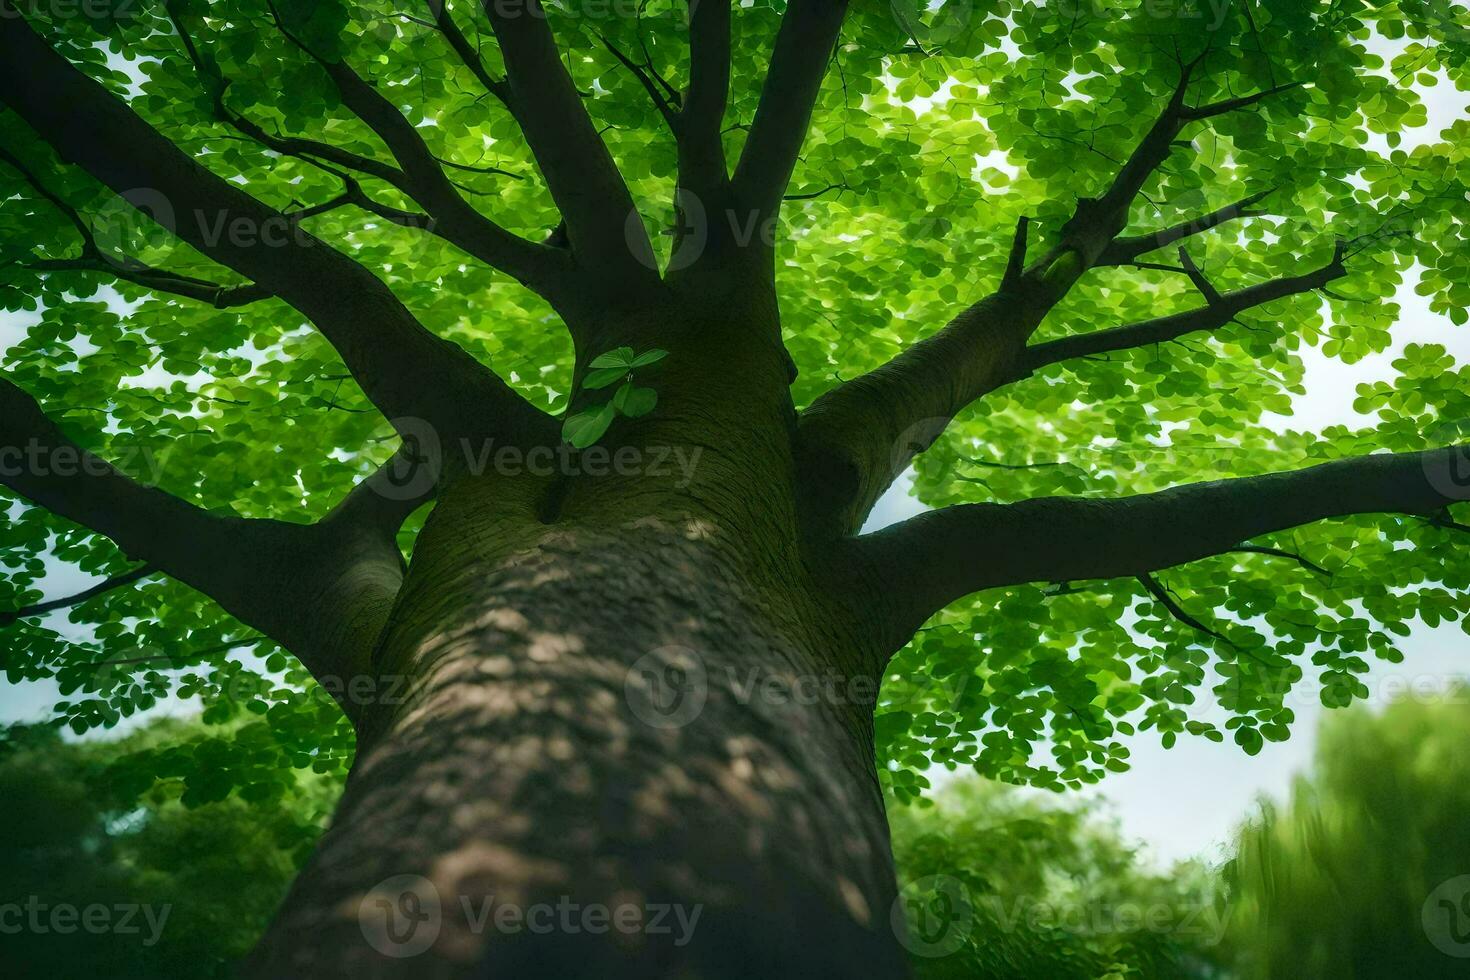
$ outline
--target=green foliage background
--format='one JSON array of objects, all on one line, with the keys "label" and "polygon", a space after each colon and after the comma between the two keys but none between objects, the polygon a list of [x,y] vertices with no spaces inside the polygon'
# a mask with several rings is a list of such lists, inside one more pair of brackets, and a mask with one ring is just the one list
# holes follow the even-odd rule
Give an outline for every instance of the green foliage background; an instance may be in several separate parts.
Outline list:
[{"label": "green foliage background", "polygon": [[[1377,716],[1357,708],[1325,724],[1312,773],[1298,779],[1284,808],[1267,807],[1242,830],[1236,856],[1223,870],[1233,898],[1231,926],[1244,980],[1296,977],[1463,977],[1470,906],[1463,903],[1470,881],[1454,881],[1470,872],[1470,840],[1464,829],[1470,794],[1470,689],[1460,685],[1430,700],[1403,700]],[[1451,902],[1445,909],[1432,894]]]},{"label": "green foliage background", "polygon": [[228,800],[185,807],[182,781],[166,777],[141,796],[116,790],[115,769],[135,753],[200,736],[205,726],[166,719],[120,741],[64,742],[47,726],[13,726],[0,733],[0,796],[5,802],[7,830],[0,852],[0,904],[19,903],[24,923],[32,897],[43,905],[38,920],[45,925],[54,906],[107,906],[113,924],[125,922],[116,905],[151,905],[159,935],[141,912],[125,920],[136,932],[20,928],[0,937],[0,974],[13,978],[106,976],[127,980],[202,980],[232,976],[231,966],[251,949],[317,838],[341,788],[337,778],[305,775],[294,779],[288,791],[269,801]]},{"label": "green foliage background", "polygon": [[[1088,980],[1134,977],[1167,978],[1223,976],[1229,953],[1221,943],[1228,914],[1209,869],[1199,862],[1182,863],[1166,873],[1152,870],[1122,838],[1116,825],[1095,807],[1022,792],[1004,784],[966,777],[937,791],[934,809],[900,808],[893,815],[893,834],[901,881],[954,880],[963,884],[964,906],[948,927],[964,930],[962,943],[950,953],[939,922],[916,934],[936,936],[935,945],[912,959],[918,980],[958,978]],[[925,929],[923,900],[938,893],[927,885],[906,896],[915,930]]]}]

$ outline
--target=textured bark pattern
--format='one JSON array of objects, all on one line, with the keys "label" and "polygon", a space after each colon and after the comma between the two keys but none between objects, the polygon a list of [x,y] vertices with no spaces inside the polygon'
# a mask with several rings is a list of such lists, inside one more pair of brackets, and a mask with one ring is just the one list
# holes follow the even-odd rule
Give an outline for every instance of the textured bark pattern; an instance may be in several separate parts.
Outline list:
[{"label": "textured bark pattern", "polygon": [[[523,519],[500,488],[463,482],[442,502],[423,535],[379,659],[383,673],[414,678],[412,697],[365,739],[334,825],[253,963],[253,976],[692,976],[899,975],[904,971],[889,917],[895,892],[883,805],[874,769],[870,726],[876,659],[829,624],[845,620],[826,607],[798,561],[773,571],[770,548],[733,538],[711,518],[634,518],[610,529],[572,519],[545,525]],[[477,933],[473,914],[491,898],[497,906],[681,906],[692,932],[502,931],[491,920]],[[438,937],[427,950],[401,959],[381,953],[363,933],[380,883],[402,875],[423,876],[438,900]],[[835,694],[784,696],[825,687]]]}]

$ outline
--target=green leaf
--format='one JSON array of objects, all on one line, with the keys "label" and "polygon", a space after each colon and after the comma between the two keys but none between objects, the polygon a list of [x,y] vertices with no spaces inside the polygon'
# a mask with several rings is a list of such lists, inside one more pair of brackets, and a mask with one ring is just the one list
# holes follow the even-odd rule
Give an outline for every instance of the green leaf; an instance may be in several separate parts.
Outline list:
[{"label": "green leaf", "polygon": [[621,413],[630,418],[635,418],[646,415],[653,411],[658,399],[657,392],[651,388],[641,387],[630,384],[619,390],[615,399],[616,407]]},{"label": "green leaf", "polygon": [[1234,739],[1248,755],[1254,756],[1261,751],[1263,744],[1263,737],[1256,728],[1242,727],[1235,731]]},{"label": "green leaf", "polygon": [[669,353],[665,350],[654,348],[639,354],[631,363],[630,367],[635,368],[648,366],[663,360]]},{"label": "green leaf", "polygon": [[635,359],[633,349],[629,347],[619,347],[612,351],[600,355],[592,360],[588,366],[593,369],[606,368],[631,368]]},{"label": "green leaf", "polygon": [[583,449],[596,443],[607,430],[616,414],[610,403],[599,407],[572,415],[565,420],[562,430],[562,438],[576,448]]},{"label": "green leaf", "polygon": [[599,369],[592,371],[587,375],[583,382],[583,388],[591,390],[598,390],[609,386],[626,377],[629,369],[625,367]]}]

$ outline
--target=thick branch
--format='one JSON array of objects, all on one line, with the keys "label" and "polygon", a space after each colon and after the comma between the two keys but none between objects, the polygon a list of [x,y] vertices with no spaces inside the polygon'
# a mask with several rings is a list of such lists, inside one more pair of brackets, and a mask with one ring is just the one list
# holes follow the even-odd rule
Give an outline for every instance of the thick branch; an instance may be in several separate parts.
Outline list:
[{"label": "thick branch", "polygon": [[292,220],[210,172],[147,124],[125,104],[56,53],[20,18],[9,0],[0,0],[0,97],[64,158],[76,163],[118,194],[153,206],[161,193],[170,215],[159,215],[175,234],[202,253],[248,277],[301,311],[331,341],[374,404],[390,418],[417,416],[454,430],[461,426],[466,403],[497,420],[502,431],[544,427],[552,421],[514,394],[508,387],[459,348],[433,336],[418,323],[391,291],[367,269],[300,229]]},{"label": "thick branch", "polygon": [[804,142],[825,73],[836,46],[847,5],[846,0],[791,0],[784,14],[771,57],[771,66],[763,87],[757,110],[733,177],[737,199],[764,218],[776,214],[789,183]]},{"label": "thick branch", "polygon": [[690,77],[678,121],[678,141],[680,185],[697,193],[708,193],[722,187],[728,178],[722,134],[729,93],[731,66],[731,0],[691,0],[689,17]]},{"label": "thick branch", "polygon": [[917,341],[879,368],[827,391],[800,414],[798,425],[800,457],[809,531],[820,536],[839,536],[857,531],[879,497],[900,473],[943,432],[949,421],[971,401],[1015,378],[1027,339],[1051,307],[1052,295],[1033,280],[1022,276],[966,310],[937,333]]},{"label": "thick branch", "polygon": [[[312,526],[215,514],[131,478],[70,441],[23,390],[0,378],[0,483],[44,509],[111,539],[127,556],[147,563],[134,576],[160,571],[204,593],[236,617],[294,653],[315,676],[341,678],[369,670],[369,658],[401,580],[401,557],[393,537],[406,514],[425,500],[431,486],[411,498],[403,494],[385,496],[380,478],[367,480],[324,520]],[[343,703],[344,710],[356,721],[363,706]],[[94,595],[118,582],[96,587]]]},{"label": "thick branch", "polygon": [[652,285],[653,251],[640,220],[630,220],[637,210],[613,159],[591,119],[560,56],[541,0],[512,4],[486,0],[483,5],[498,40],[508,76],[510,104],[564,220],[570,245],[586,269],[595,270],[607,284]]},{"label": "thick branch", "polygon": [[334,83],[345,105],[379,136],[402,168],[408,192],[433,218],[432,232],[548,298],[554,298],[571,270],[565,256],[559,251],[518,237],[481,214],[463,198],[419,133],[398,108],[344,62],[320,62]]},{"label": "thick branch", "polygon": [[966,504],[927,513],[854,541],[859,556],[882,594],[893,596],[894,641],[900,643],[927,617],[962,596],[985,589],[1038,581],[1067,581],[1134,576],[1238,549],[1241,540],[1329,518],[1372,513],[1432,514],[1463,496],[1463,462],[1470,447],[1462,446],[1415,453],[1370,455],[1262,476],[1187,485],[1160,492],[1123,498],[1038,498],[1008,505]]}]

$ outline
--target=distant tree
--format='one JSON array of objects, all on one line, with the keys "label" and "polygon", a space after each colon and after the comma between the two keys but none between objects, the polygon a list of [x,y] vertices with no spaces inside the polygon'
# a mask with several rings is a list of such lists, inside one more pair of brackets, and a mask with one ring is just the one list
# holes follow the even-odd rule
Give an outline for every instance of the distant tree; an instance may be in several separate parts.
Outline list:
[{"label": "distant tree", "polygon": [[1456,978],[1470,974],[1470,732],[1470,688],[1460,684],[1430,699],[1402,698],[1377,714],[1361,706],[1325,720],[1312,771],[1296,780],[1285,808],[1266,807],[1241,830],[1237,855],[1225,868],[1231,911],[1229,936],[1244,980],[1376,980],[1389,977]]},{"label": "distant tree", "polygon": [[[141,763],[168,771],[167,754],[183,759],[215,733],[198,724],[163,721],[121,741],[66,743],[47,726],[9,728],[0,733],[0,792],[6,827],[0,838],[0,972],[0,977],[114,977],[124,980],[199,980],[232,976],[235,965],[258,940],[290,882],[311,851],[340,788],[331,779],[306,773],[294,778],[290,789],[267,801],[253,803],[236,798],[188,807],[179,804],[184,779],[165,776],[141,795],[126,789],[125,767]],[[106,915],[109,929],[83,928],[87,914]],[[72,909],[53,923],[52,916],[59,907]]]},{"label": "distant tree", "polygon": [[1198,862],[1181,862],[1167,872],[1154,871],[1123,841],[1115,823],[1096,808],[971,777],[947,785],[935,795],[933,808],[898,808],[892,818],[895,855],[911,921],[907,942],[920,980],[975,978],[982,980],[1097,980],[1101,978],[1178,978],[1223,976],[1225,912],[1210,870]]}]

